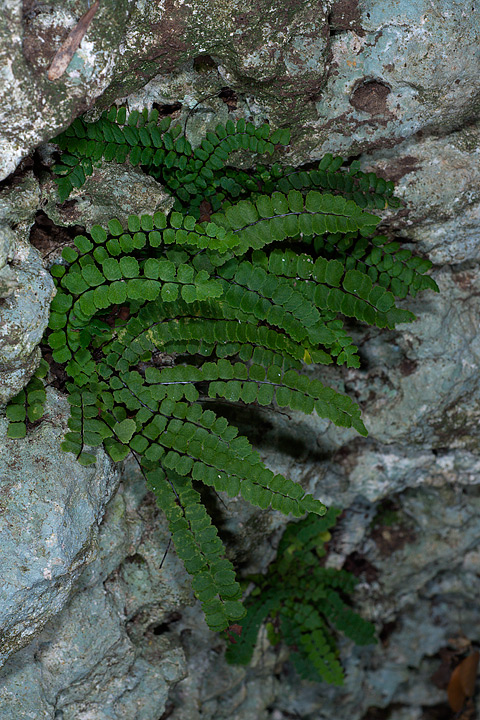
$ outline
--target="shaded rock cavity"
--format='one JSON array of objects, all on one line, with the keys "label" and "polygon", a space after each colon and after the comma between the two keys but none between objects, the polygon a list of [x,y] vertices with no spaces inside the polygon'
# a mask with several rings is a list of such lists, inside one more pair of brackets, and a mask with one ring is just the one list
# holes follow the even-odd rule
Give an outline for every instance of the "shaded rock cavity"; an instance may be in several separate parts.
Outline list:
[{"label": "shaded rock cavity", "polygon": [[350,102],[352,106],[361,111],[373,115],[385,115],[390,113],[387,103],[387,98],[391,91],[390,87],[381,81],[375,80],[368,80],[360,83],[353,92],[350,97]]}]

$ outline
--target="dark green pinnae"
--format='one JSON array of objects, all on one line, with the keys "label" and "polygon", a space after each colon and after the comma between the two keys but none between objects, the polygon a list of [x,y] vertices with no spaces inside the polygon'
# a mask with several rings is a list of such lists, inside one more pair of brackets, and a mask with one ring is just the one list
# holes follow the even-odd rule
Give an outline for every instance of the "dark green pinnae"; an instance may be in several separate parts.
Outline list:
[{"label": "dark green pinnae", "polygon": [[303,520],[288,525],[280,542],[276,560],[270,565],[266,574],[245,578],[256,586],[245,602],[247,609],[245,617],[240,621],[235,633],[230,633],[226,656],[229,663],[247,665],[251,660],[261,624],[267,619],[267,636],[272,646],[284,641],[291,649],[290,657],[296,669],[303,678],[316,681],[323,680],[338,685],[343,684],[344,675],[333,630],[339,631],[359,645],[376,643],[374,626],[363,619],[349,607],[344,598],[352,593],[357,583],[355,576],[346,571],[323,567],[319,560],[326,552],[324,545],[330,538],[328,531],[335,523],[340,510],[330,508],[324,516],[309,515]]},{"label": "dark green pinnae", "polygon": [[[175,546],[193,580],[193,587],[211,629],[222,630],[243,616],[240,585],[193,483],[200,482],[232,497],[238,495],[262,509],[271,508],[299,517],[310,511],[322,516],[326,507],[291,480],[267,469],[252,446],[219,412],[222,402],[286,408],[316,415],[366,435],[358,404],[305,373],[305,365],[333,363],[359,367],[357,350],[344,328],[345,316],[382,328],[413,320],[413,314],[396,306],[395,298],[437,287],[425,273],[431,264],[374,232],[380,219],[368,210],[396,205],[392,184],[328,154],[313,171],[258,164],[251,173],[225,166],[231,153],[239,150],[267,156],[289,141],[289,131],[238,120],[207,133],[200,146],[193,150],[178,125],[170,128],[170,118],[159,119],[157,111],[130,112],[114,107],[92,124],[79,118],[56,139],[62,155],[54,168],[61,201],[105,160],[139,165],[169,188],[176,199],[172,212],[129,216],[126,228],[114,217],[105,228],[97,225],[62,251],[63,262],[50,268],[57,287],[45,340],[54,361],[65,366],[71,415],[62,447],[86,466],[95,462],[94,448],[102,446],[115,463],[132,452],[168,519]],[[44,389],[38,376],[9,404],[10,438],[24,437],[27,423],[41,418]]]},{"label": "dark green pinnae", "polygon": [[46,377],[49,369],[48,363],[42,358],[37,369],[25,388],[12,399],[7,406],[6,413],[9,423],[7,432],[7,436],[12,439],[19,439],[26,436],[27,426],[27,422],[33,423],[43,417],[46,398],[45,388],[42,379]]}]

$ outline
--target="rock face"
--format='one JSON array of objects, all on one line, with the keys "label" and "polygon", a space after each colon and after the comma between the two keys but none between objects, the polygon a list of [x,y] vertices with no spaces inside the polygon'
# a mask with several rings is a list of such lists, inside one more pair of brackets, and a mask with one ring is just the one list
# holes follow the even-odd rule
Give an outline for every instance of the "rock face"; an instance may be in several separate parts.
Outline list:
[{"label": "rock face", "polygon": [[40,356],[37,348],[48,322],[49,305],[55,291],[52,278],[44,268],[39,253],[28,242],[29,232],[39,205],[40,187],[32,173],[27,172],[22,181],[0,191],[0,296],[2,320],[0,327],[0,405],[4,404],[24,387],[37,367]]},{"label": "rock face", "polygon": [[69,197],[68,204],[60,206],[55,202],[55,185],[53,180],[42,183],[42,195],[45,199],[43,210],[57,226],[83,225],[89,230],[95,223],[106,227],[108,221],[116,216],[125,227],[130,214],[138,215],[160,211],[168,212],[173,203],[173,199],[167,195],[156,181],[135,168],[131,168],[115,164],[106,164],[101,168],[95,169],[93,175],[87,178],[85,185],[79,190],[74,190]]},{"label": "rock face", "polygon": [[23,440],[6,439],[7,420],[1,417],[0,498],[0,541],[2,552],[0,563],[2,582],[0,593],[0,666],[11,655],[32,641],[50,619],[60,611],[84,568],[95,556],[96,534],[107,501],[114,491],[118,478],[104,452],[99,453],[97,466],[88,469],[79,465],[73,456],[59,452],[59,442],[66,429],[66,421],[69,414],[67,401],[50,392],[44,421]]},{"label": "rock face", "polygon": [[52,82],[46,75],[54,56],[71,31],[82,19],[82,9],[70,0],[51,8],[30,1],[8,0],[0,33],[3,72],[1,82],[2,97],[10,97],[2,125],[0,179],[12,172],[20,160],[39,142],[48,140],[96,101],[102,107],[146,85],[154,76],[160,76],[163,90],[154,98],[154,102],[180,103],[189,109],[214,94],[233,105],[238,95],[244,114],[279,125],[289,124],[298,135],[294,163],[318,157],[328,151],[355,154],[372,147],[389,147],[421,130],[449,132],[468,123],[478,112],[479,87],[477,50],[480,32],[475,12],[459,1],[441,0],[433,8],[428,0],[412,3],[342,0],[298,4],[258,2],[182,0],[174,4],[153,2],[101,4],[66,72]]},{"label": "rock face", "polygon": [[[440,294],[428,292],[403,302],[419,319],[390,332],[351,326],[362,357],[361,369],[311,368],[311,372],[360,402],[370,435],[366,440],[311,416],[264,414],[241,419],[269,467],[291,476],[323,501],[345,509],[329,547],[328,565],[354,570],[360,578],[356,607],[377,625],[381,643],[362,649],[340,644],[347,675],[343,689],[299,682],[285,662],[287,654],[270,648],[263,635],[252,669],[229,667],[223,660],[224,641],[206,629],[183,568],[170,548],[166,526],[134,468],[127,463],[118,492],[116,472],[100,453],[95,470],[82,468],[58,449],[66,421],[66,402],[50,390],[47,417],[22,442],[5,439],[5,418],[0,449],[0,524],[2,584],[0,594],[0,720],[43,718],[50,720],[198,720],[266,720],[351,718],[355,720],[429,720],[448,716],[446,687],[452,668],[480,636],[479,473],[480,413],[478,320],[479,316],[480,145],[478,52],[480,31],[474,3],[443,1],[393,2],[342,0],[311,4],[193,1],[101,4],[66,73],[52,82],[45,76],[54,54],[86,9],[70,2],[52,7],[8,0],[0,29],[2,108],[0,177],[5,178],[40,142],[48,140],[94,103],[92,115],[117,100],[135,108],[155,106],[182,123],[193,144],[210,126],[240,117],[292,128],[292,145],[277,161],[297,165],[317,160],[326,152],[360,156],[362,168],[394,180],[404,204],[400,211],[383,213],[383,230],[431,259]],[[136,170],[114,166],[102,168],[62,206],[53,185],[38,167],[51,163],[52,147],[46,144],[0,188],[0,405],[21,389],[35,369],[54,285],[37,251],[27,243],[35,215],[41,211],[57,226],[89,225],[112,217],[170,206],[160,187]],[[212,501],[211,508],[227,540],[230,557],[247,572],[262,572],[275,554],[275,543],[287,520],[274,512],[254,510],[240,500]]]},{"label": "rock face", "polygon": [[[167,701],[169,688],[185,675],[185,658],[180,643],[173,641],[168,630],[170,619],[175,608],[191,603],[191,591],[183,568],[171,553],[160,570],[160,565],[169,536],[155,508],[145,501],[145,484],[137,479],[120,488],[108,505],[103,522],[97,533],[97,521],[103,515],[105,503],[114,491],[118,477],[111,473],[99,477],[97,464],[97,474],[80,469],[72,479],[67,502],[59,489],[62,485],[55,473],[47,468],[48,476],[57,492],[55,503],[47,497],[53,507],[49,515],[59,514],[58,531],[50,518],[50,526],[62,536],[62,551],[51,540],[52,554],[67,556],[71,546],[77,551],[67,566],[60,556],[51,571],[52,578],[37,577],[29,597],[43,584],[43,596],[50,587],[56,596],[45,609],[33,643],[15,654],[0,672],[0,719],[5,720],[16,718],[41,718],[69,720],[87,719],[158,718]],[[32,608],[19,602],[17,614],[23,613],[27,624]],[[12,566],[18,577],[20,561],[16,559]],[[12,604],[11,599],[2,599],[2,608]],[[45,515],[41,505],[35,504],[41,518]],[[32,565],[32,556],[26,551],[24,559]],[[67,596],[75,579],[75,592]],[[58,471],[69,472],[64,465]]]}]

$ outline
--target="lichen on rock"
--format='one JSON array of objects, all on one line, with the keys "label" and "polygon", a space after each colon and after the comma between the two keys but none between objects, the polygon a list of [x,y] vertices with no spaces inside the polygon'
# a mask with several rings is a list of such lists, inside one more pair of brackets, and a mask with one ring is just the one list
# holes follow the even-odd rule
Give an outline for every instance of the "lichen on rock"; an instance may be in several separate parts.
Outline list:
[{"label": "lichen on rock", "polygon": [[104,452],[99,450],[97,465],[88,469],[79,465],[74,458],[60,451],[59,444],[66,429],[68,402],[49,389],[45,418],[24,440],[11,440],[6,437],[7,419],[0,418],[2,453],[0,457],[0,533],[2,552],[0,563],[2,582],[0,589],[0,665],[4,664],[8,657],[29,643],[64,606],[83,569],[95,556],[96,532],[102,518],[106,502],[116,487],[117,475]]},{"label": "lichen on rock", "polygon": [[[288,474],[326,502],[346,509],[330,545],[330,567],[352,567],[361,579],[356,600],[365,615],[376,622],[383,641],[375,649],[345,650],[347,678],[344,690],[301,685],[285,664],[285,656],[263,645],[253,670],[227,667],[222,658],[223,642],[203,625],[184,573],[171,548],[161,565],[169,536],[141,482],[128,466],[118,492],[116,475],[100,454],[96,470],[82,468],[58,449],[65,426],[66,402],[51,390],[46,418],[21,441],[2,440],[0,459],[0,528],[3,584],[0,593],[1,720],[31,717],[53,720],[156,720],[165,712],[173,720],[279,720],[300,716],[306,720],[367,719],[373,706],[392,720],[421,720],[430,707],[445,706],[447,693],[430,680],[441,664],[440,652],[461,632],[478,641],[479,541],[478,503],[480,400],[478,376],[480,181],[478,170],[479,29],[475,9],[458,0],[408,2],[337,0],[320,3],[249,4],[187,1],[102,4],[67,72],[53,84],[45,76],[53,55],[86,9],[69,1],[55,6],[8,0],[0,33],[0,54],[3,59],[0,177],[6,179],[0,191],[0,406],[23,387],[36,367],[54,285],[37,250],[28,244],[30,229],[40,209],[57,225],[69,228],[168,206],[162,189],[136,169],[104,165],[64,204],[59,206],[53,182],[42,175],[52,150],[44,147],[11,177],[19,161],[89,108],[96,115],[116,100],[137,108],[157,106],[182,124],[193,143],[219,122],[242,117],[294,130],[292,146],[279,160],[297,166],[319,160],[326,152],[361,156],[361,166],[394,180],[404,206],[395,214],[383,212],[384,230],[434,261],[440,295],[404,301],[420,318],[410,326],[385,333],[351,326],[361,348],[362,367],[338,373],[323,368],[317,377],[354,397],[362,406],[370,437],[361,440],[318,419],[262,413],[261,419],[248,418],[250,434],[269,467]],[[229,554],[244,568],[260,572],[275,553],[276,537],[285,519],[273,513],[248,513],[239,500],[211,503],[229,542]],[[394,499],[398,517],[392,526],[372,523],[384,502]]]}]

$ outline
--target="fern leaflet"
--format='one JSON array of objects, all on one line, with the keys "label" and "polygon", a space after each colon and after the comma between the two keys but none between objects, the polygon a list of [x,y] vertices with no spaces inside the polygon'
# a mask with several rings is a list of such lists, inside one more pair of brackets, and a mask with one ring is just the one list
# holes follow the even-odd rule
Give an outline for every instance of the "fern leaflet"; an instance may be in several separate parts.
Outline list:
[{"label": "fern leaflet", "polygon": [[[325,506],[293,481],[268,469],[250,443],[220,413],[221,402],[288,409],[318,416],[366,435],[358,404],[305,373],[305,365],[335,364],[359,367],[357,350],[343,325],[346,317],[383,328],[414,320],[413,314],[396,305],[396,298],[437,287],[426,273],[431,263],[374,234],[380,218],[369,211],[397,204],[391,183],[360,171],[354,163],[346,167],[342,158],[324,157],[315,171],[260,165],[248,172],[224,167],[231,153],[240,150],[267,156],[289,142],[289,131],[241,121],[216,126],[194,150],[179,128],[153,110],[139,112],[113,107],[93,123],[79,118],[54,140],[62,153],[54,169],[61,202],[103,161],[136,164],[163,183],[176,198],[172,212],[129,216],[126,227],[114,217],[106,227],[95,225],[62,251],[62,261],[51,268],[57,288],[45,337],[53,360],[64,365],[71,414],[62,447],[86,466],[97,459],[92,449],[102,445],[115,463],[133,453],[167,517],[178,554],[193,577],[193,586],[211,628],[219,631],[238,621],[243,613],[236,575],[195,488],[197,482],[233,497],[238,495],[264,510],[269,507],[299,517],[306,513],[325,514]],[[327,623],[362,638],[356,618],[338,599],[333,578],[322,568],[322,614],[309,612],[299,624],[312,632],[300,636],[301,658],[308,657],[323,677],[339,680],[339,666],[333,649],[318,655],[316,647],[332,647]],[[41,378],[47,374],[46,363],[7,409],[12,439],[25,436],[26,424],[41,417],[45,393]],[[284,596],[285,637],[299,625],[298,609]],[[261,604],[246,635],[252,638],[261,619],[272,611],[279,594]],[[308,523],[296,526],[296,532],[307,532]],[[313,589],[305,588],[313,604]]]}]

